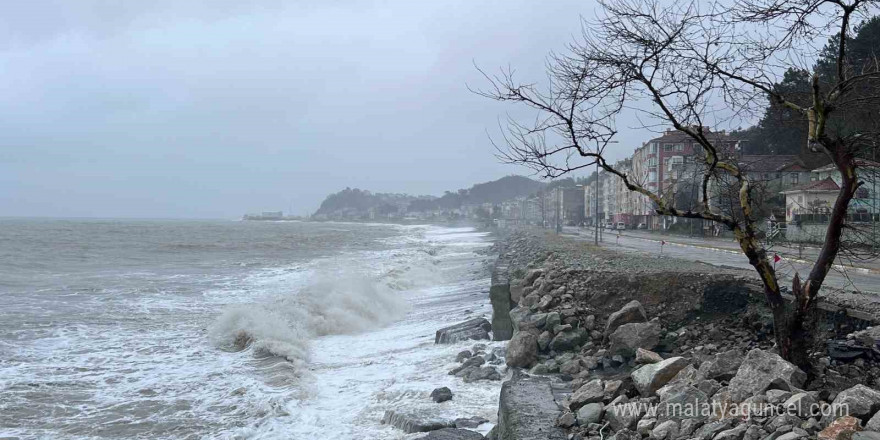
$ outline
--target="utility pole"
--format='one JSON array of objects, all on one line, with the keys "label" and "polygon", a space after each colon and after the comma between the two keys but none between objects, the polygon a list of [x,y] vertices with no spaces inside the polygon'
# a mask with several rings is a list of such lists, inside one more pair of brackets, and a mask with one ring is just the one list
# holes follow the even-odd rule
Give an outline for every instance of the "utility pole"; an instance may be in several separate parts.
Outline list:
[{"label": "utility pole", "polygon": [[594,242],[598,247],[599,239],[599,177],[599,163],[597,159],[596,164],[596,179],[595,183],[596,187],[595,194],[595,233]]},{"label": "utility pole", "polygon": [[561,187],[555,187],[556,195],[556,202],[557,207],[556,212],[556,233],[560,234],[562,230],[561,216],[562,212],[562,198],[563,200],[562,194]]}]

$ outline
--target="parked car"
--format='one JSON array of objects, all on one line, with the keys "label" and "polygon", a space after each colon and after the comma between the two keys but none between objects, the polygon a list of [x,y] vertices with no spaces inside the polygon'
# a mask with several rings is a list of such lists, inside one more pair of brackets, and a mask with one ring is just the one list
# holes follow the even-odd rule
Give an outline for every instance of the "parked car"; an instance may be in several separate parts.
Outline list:
[{"label": "parked car", "polygon": [[637,225],[637,229],[647,229],[647,225],[644,223],[640,223]]},{"label": "parked car", "polygon": [[621,230],[625,230],[626,228],[626,226],[624,222],[618,222],[616,228],[616,229]]}]

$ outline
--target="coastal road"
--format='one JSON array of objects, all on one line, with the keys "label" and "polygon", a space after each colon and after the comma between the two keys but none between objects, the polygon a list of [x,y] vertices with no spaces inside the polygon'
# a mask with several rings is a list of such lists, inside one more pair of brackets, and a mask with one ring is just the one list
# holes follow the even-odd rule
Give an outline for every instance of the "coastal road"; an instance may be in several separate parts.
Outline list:
[{"label": "coastal road", "polygon": [[[622,231],[619,238],[616,231],[606,230],[601,235],[603,241],[599,244],[606,248],[658,256],[662,255],[684,260],[696,261],[718,266],[747,270],[757,276],[747,259],[738,249],[738,244],[730,240],[706,239],[661,235],[638,231]],[[880,267],[875,263],[845,263],[836,265],[826,279],[825,286],[848,291],[857,291],[875,297],[880,301]],[[782,259],[775,265],[781,280],[788,281],[784,284],[788,286],[795,273],[800,273],[802,280],[808,274],[817,249],[813,248],[802,249],[799,256],[797,249],[780,248],[769,250],[779,254]],[[593,241],[593,230],[573,227],[565,227],[563,233],[576,239]],[[666,245],[661,245],[661,241],[665,241]]]}]

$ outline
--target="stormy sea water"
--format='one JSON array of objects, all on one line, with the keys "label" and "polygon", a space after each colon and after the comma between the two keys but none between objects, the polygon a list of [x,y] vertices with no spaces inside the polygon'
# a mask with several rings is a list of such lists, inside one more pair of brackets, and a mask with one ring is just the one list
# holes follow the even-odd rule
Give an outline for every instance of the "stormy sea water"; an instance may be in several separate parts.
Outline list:
[{"label": "stormy sea water", "polygon": [[[417,438],[380,423],[384,410],[399,408],[424,412],[443,418],[479,416],[494,420],[499,383],[463,384],[445,373],[454,365],[454,355],[470,344],[433,345],[435,329],[474,316],[488,316],[486,256],[479,251],[489,245],[484,234],[467,228],[330,223],[200,221],[0,219],[0,438],[93,439],[141,438],[148,439],[392,439]],[[457,392],[454,400],[438,406],[427,397],[432,389],[445,385]]]}]

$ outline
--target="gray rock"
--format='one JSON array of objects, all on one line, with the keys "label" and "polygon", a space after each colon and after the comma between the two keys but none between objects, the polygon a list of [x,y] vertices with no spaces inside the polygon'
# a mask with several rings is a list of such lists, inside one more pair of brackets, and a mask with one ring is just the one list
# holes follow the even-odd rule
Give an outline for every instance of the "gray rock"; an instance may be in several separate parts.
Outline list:
[{"label": "gray rock", "polygon": [[710,403],[709,397],[704,393],[693,386],[682,383],[676,383],[660,389],[660,399],[657,411],[657,415],[658,421],[675,420],[680,422],[686,419],[695,419],[701,421],[705,421],[709,415],[704,410]]},{"label": "gray rock", "polygon": [[582,327],[583,328],[588,331],[590,331],[594,330],[595,326],[595,315],[589,315],[584,319]]},{"label": "gray rock", "polygon": [[[776,437],[775,436],[775,440],[796,440],[802,438],[808,437],[808,435],[800,432],[796,432],[792,431],[793,432],[784,433]],[[771,438],[772,436],[774,434],[771,434]]]},{"label": "gray rock", "polygon": [[730,397],[733,402],[741,402],[751,396],[764,393],[771,388],[781,389],[789,391],[799,391],[806,379],[806,374],[796,366],[782,359],[779,355],[756,348],[750,351],[743,361],[736,374],[731,380],[729,385]]},{"label": "gray rock", "polygon": [[855,433],[852,437],[852,440],[880,440],[880,432],[874,431],[863,431]]},{"label": "gray rock", "polygon": [[507,350],[506,362],[509,367],[527,368],[531,366],[537,361],[538,347],[537,337],[530,333],[522,331],[518,331],[508,343]]},{"label": "gray rock", "polygon": [[485,423],[489,423],[489,420],[482,417],[474,416],[473,417],[463,418],[459,418],[455,419],[454,423],[456,428],[476,428]]},{"label": "gray rock", "polygon": [[689,364],[689,361],[681,357],[674,357],[661,362],[645,365],[632,372],[631,376],[635,387],[643,397],[650,397],[659,389],[665,385],[682,369]]},{"label": "gray rock", "polygon": [[484,438],[480,433],[466,429],[448,428],[444,428],[430,432],[427,436],[422,437],[422,440],[483,440]]},{"label": "gray rock", "polygon": [[656,425],[652,430],[649,437],[653,440],[672,440],[679,436],[679,423],[673,420],[668,420]]},{"label": "gray rock", "polygon": [[613,430],[618,431],[624,429],[628,429],[632,430],[636,428],[637,423],[644,415],[646,407],[638,402],[630,402],[619,404],[610,404],[605,409],[605,419]]},{"label": "gray rock", "polygon": [[527,272],[520,285],[523,287],[528,287],[533,285],[538,278],[544,274],[544,270],[540,268],[535,268],[537,269],[532,269]]},{"label": "gray rock", "polygon": [[722,431],[715,435],[714,440],[742,440],[746,432],[750,425],[745,424],[742,424],[730,429]]},{"label": "gray rock", "polygon": [[765,394],[769,403],[774,404],[779,404],[783,403],[791,397],[794,393],[789,391],[781,390],[768,390]]},{"label": "gray rock", "polygon": [[578,422],[574,414],[570,412],[565,412],[558,418],[556,422],[556,426],[563,428],[569,428],[573,426]]},{"label": "gray rock", "polygon": [[655,322],[645,322],[641,323],[629,323],[621,325],[610,335],[609,339],[611,344],[608,353],[610,355],[621,355],[627,357],[633,357],[637,349],[640,348],[651,350],[658,345],[660,337],[660,326]]},{"label": "gray rock", "polygon": [[473,355],[469,350],[466,350],[459,352],[456,357],[456,361],[459,362],[463,362],[467,359],[472,357]]},{"label": "gray rock", "polygon": [[435,388],[431,393],[430,396],[434,402],[439,403],[447,401],[453,399],[453,394],[451,390],[447,387]]},{"label": "gray rock", "polygon": [[663,358],[658,354],[652,351],[641,348],[637,348],[636,353],[635,361],[639,364],[650,364],[657,363],[663,361]]},{"label": "gray rock", "polygon": [[435,344],[448,344],[468,340],[485,340],[489,339],[489,332],[491,329],[491,324],[484,318],[474,318],[452,326],[442,328],[436,331],[435,340]]},{"label": "gray rock", "polygon": [[680,424],[680,430],[679,435],[685,437],[689,436],[695,432],[702,424],[699,420],[693,419],[684,419]]},{"label": "gray rock", "polygon": [[801,420],[797,417],[791,414],[783,413],[771,419],[766,423],[765,428],[769,431],[773,432],[778,430],[784,426],[792,426],[801,423]]},{"label": "gray rock", "polygon": [[717,381],[709,379],[699,381],[696,385],[697,389],[705,393],[707,396],[712,397],[716,392],[722,388],[722,387]]},{"label": "gray rock", "polygon": [[491,325],[493,340],[498,341],[509,340],[512,336],[514,330],[510,313],[511,309],[517,304],[511,298],[510,285],[508,275],[508,267],[503,265],[498,265],[493,269],[492,274],[489,295],[492,308],[492,320]]},{"label": "gray rock", "polygon": [[[855,417],[863,420],[867,419],[880,410],[880,392],[861,384],[855,386],[839,393],[832,403],[832,407],[836,415],[840,416],[847,415]],[[827,424],[833,419],[827,416],[822,418]]]},{"label": "gray rock", "polygon": [[636,431],[644,436],[648,436],[656,425],[656,419],[652,418],[643,418],[637,422],[637,426]]},{"label": "gray rock", "polygon": [[702,363],[698,371],[699,376],[704,379],[711,379],[721,381],[729,381],[735,376],[743,361],[743,358],[739,352],[735,350],[731,350],[723,353],[716,354],[714,358]]},{"label": "gray rock", "polygon": [[467,359],[459,366],[450,371],[449,374],[454,375],[461,377],[460,373],[473,367],[478,367],[485,364],[485,359],[481,356],[474,356]]},{"label": "gray rock", "polygon": [[560,314],[557,312],[551,312],[546,314],[545,324],[543,328],[548,329],[553,329],[557,326],[561,324],[562,320]]},{"label": "gray rock", "polygon": [[539,350],[543,352],[548,350],[551,341],[554,336],[548,331],[543,331],[538,337],[537,341]]},{"label": "gray rock", "polygon": [[518,371],[514,371],[512,378],[504,382],[500,391],[498,414],[498,423],[494,430],[494,438],[498,440],[538,439],[555,440],[568,440],[564,430],[554,425],[561,412],[554,399],[553,389],[549,378],[527,376]]},{"label": "gray rock", "polygon": [[387,424],[402,430],[407,433],[423,432],[427,432],[441,429],[454,427],[454,422],[446,421],[435,419],[430,419],[415,415],[408,414],[392,410],[386,410],[383,419],[383,424]]},{"label": "gray rock", "polygon": [[521,305],[530,297],[528,296],[523,299],[520,306],[512,308],[509,313],[514,331],[521,331],[529,327],[531,312],[527,306]]},{"label": "gray rock", "polygon": [[796,414],[798,417],[807,418],[819,414],[818,400],[809,393],[801,392],[793,395],[783,403],[783,407],[792,414]]},{"label": "gray rock", "polygon": [[643,307],[638,301],[634,300],[625,305],[619,310],[610,315],[606,324],[605,331],[606,336],[611,334],[619,327],[624,324],[642,322],[647,322],[647,316]]},{"label": "gray rock", "polygon": [[605,406],[598,402],[589,403],[581,407],[577,412],[577,416],[578,422],[581,426],[585,426],[591,423],[599,423],[599,420],[602,420],[602,415],[605,414]]},{"label": "gray rock", "polygon": [[730,429],[734,422],[732,419],[725,419],[717,421],[711,422],[704,425],[695,431],[692,436],[694,438],[704,440],[709,440],[719,433]]},{"label": "gray rock", "polygon": [[604,396],[604,382],[600,379],[594,379],[581,386],[569,397],[569,409],[572,411],[577,411],[586,404],[598,402],[602,403]]},{"label": "gray rock", "polygon": [[880,410],[865,424],[865,429],[869,431],[880,431]]},{"label": "gray rock", "polygon": [[614,437],[610,437],[610,440],[642,440],[641,434],[628,428],[625,428],[615,433]]},{"label": "gray rock", "polygon": [[574,375],[578,373],[581,369],[580,361],[577,359],[573,359],[563,363],[559,367],[559,372],[565,374]]},{"label": "gray rock", "polygon": [[469,373],[463,376],[464,382],[469,383],[477,381],[485,380],[496,381],[501,380],[501,376],[499,372],[493,367],[489,366],[484,366],[484,367],[472,369]]},{"label": "gray rock", "polygon": [[550,349],[558,352],[571,350],[577,347],[582,341],[584,337],[582,331],[574,330],[557,334],[552,340],[549,345]]}]

